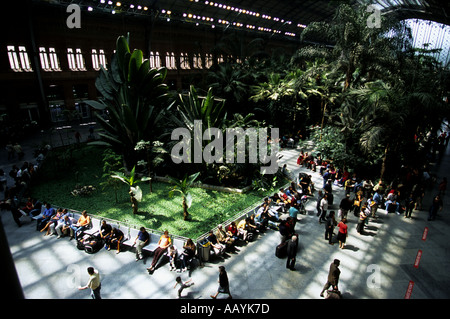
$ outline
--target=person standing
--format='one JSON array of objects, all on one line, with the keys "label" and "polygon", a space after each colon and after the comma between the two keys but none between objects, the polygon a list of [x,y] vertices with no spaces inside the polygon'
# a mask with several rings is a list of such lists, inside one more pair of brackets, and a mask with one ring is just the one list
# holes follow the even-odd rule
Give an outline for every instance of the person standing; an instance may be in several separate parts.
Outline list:
[{"label": "person standing", "polygon": [[404,218],[411,218],[411,215],[415,205],[415,200],[413,194],[411,193],[407,199],[405,201],[405,214]]},{"label": "person standing", "polygon": [[337,222],[335,218],[335,213],[334,211],[330,211],[330,213],[326,222],[325,227],[325,240],[328,240],[330,245],[333,245],[332,239],[333,235],[334,228],[337,224]]},{"label": "person standing", "polygon": [[343,218],[338,224],[337,226],[339,229],[337,237],[339,244],[339,248],[343,249],[345,245],[346,239],[348,235],[348,231],[347,220],[346,218]]},{"label": "person standing", "polygon": [[289,241],[288,239],[287,248],[287,259],[286,268],[290,269],[291,270],[295,270],[295,266],[297,250],[298,246],[298,237],[294,234]]},{"label": "person standing", "polygon": [[316,206],[317,212],[317,216],[321,216],[321,200],[322,200],[324,195],[323,194],[322,190],[319,190],[318,193],[317,203]]},{"label": "person standing", "polygon": [[325,194],[321,200],[320,203],[320,208],[321,214],[319,218],[319,223],[321,223],[325,221],[325,219],[328,207],[328,201],[327,194]]},{"label": "person standing", "polygon": [[381,191],[378,189],[374,194],[372,198],[374,203],[375,204],[371,205],[371,212],[372,218],[376,218],[377,217],[376,213],[378,208],[381,207],[382,202],[383,198],[381,194]]},{"label": "person standing", "polygon": [[229,289],[229,282],[228,278],[227,273],[224,266],[219,266],[219,278],[218,283],[219,281],[219,287],[215,295],[211,295],[210,297],[214,299],[216,299],[217,295],[220,293],[228,294],[229,295],[228,299],[232,299],[232,296]]},{"label": "person standing", "polygon": [[333,263],[331,263],[329,270],[327,281],[323,288],[323,289],[320,294],[320,297],[324,297],[323,293],[331,286],[334,290],[338,291],[338,284],[341,271],[339,270],[340,260],[336,259],[334,259]]},{"label": "person standing", "polygon": [[84,286],[77,288],[80,290],[82,290],[90,288],[91,290],[91,295],[92,299],[101,299],[100,291],[101,289],[101,285],[99,272],[92,267],[87,267],[87,271],[89,275],[89,279],[88,283]]},{"label": "person standing", "polygon": [[365,204],[361,207],[363,208],[360,210],[359,218],[356,229],[359,234],[362,235],[364,231],[364,227],[369,214],[369,211],[366,205]]},{"label": "person standing", "polygon": [[438,212],[438,211],[442,211],[443,207],[443,202],[439,195],[436,195],[433,200],[431,207],[430,205],[428,221],[431,221],[435,219]]}]

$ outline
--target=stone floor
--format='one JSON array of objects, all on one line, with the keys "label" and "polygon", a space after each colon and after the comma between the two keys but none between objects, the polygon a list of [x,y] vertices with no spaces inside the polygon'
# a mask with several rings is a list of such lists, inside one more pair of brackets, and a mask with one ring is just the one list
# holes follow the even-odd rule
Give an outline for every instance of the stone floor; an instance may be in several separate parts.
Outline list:
[{"label": "stone floor", "polygon": [[[336,258],[341,260],[340,289],[345,299],[403,299],[411,282],[415,284],[410,295],[410,299],[446,299],[450,297],[450,275],[446,267],[450,265],[450,246],[446,236],[450,232],[449,194],[444,197],[444,209],[435,221],[428,222],[426,211],[414,211],[412,220],[393,214],[388,214],[381,209],[379,219],[370,221],[366,236],[355,233],[356,217],[349,215],[349,234],[346,247],[340,250],[338,244],[330,245],[324,239],[324,225],[318,223],[315,209],[316,199],[312,199],[308,202],[306,215],[301,215],[295,229],[300,235],[299,246],[295,272],[285,269],[286,260],[275,257],[275,248],[280,239],[277,232],[270,230],[258,237],[255,241],[239,247],[239,251],[222,260],[212,260],[201,267],[179,274],[169,271],[168,265],[164,265],[151,275],[146,272],[152,259],[136,262],[133,252],[123,252],[117,255],[112,251],[102,250],[96,254],[89,255],[77,249],[74,242],[66,238],[44,237],[42,233],[36,232],[34,223],[24,218],[22,227],[17,227],[8,211],[2,211],[1,216],[10,249],[24,294],[26,299],[90,299],[88,290],[80,291],[76,288],[87,283],[86,267],[92,266],[99,270],[102,280],[102,297],[106,299],[176,299],[175,277],[180,275],[184,281],[191,277],[195,284],[183,291],[183,299],[206,299],[217,290],[218,266],[225,265],[230,281],[230,289],[234,299],[320,299],[319,294],[326,280],[330,263]],[[299,150],[285,149],[279,164],[296,173],[303,169],[295,165]],[[449,172],[450,164],[449,148],[443,160],[433,168],[439,178]],[[31,161],[30,151],[45,134],[36,134],[33,140],[21,142]],[[8,173],[13,161],[7,161],[6,152],[0,150],[1,167]],[[435,191],[436,186],[427,192],[424,202],[424,209],[428,208]],[[343,196],[343,189],[335,187],[335,205]],[[323,180],[319,174],[310,172],[317,187]],[[418,267],[413,267],[420,249],[422,255]],[[426,226],[428,231],[426,241],[422,239]]]}]

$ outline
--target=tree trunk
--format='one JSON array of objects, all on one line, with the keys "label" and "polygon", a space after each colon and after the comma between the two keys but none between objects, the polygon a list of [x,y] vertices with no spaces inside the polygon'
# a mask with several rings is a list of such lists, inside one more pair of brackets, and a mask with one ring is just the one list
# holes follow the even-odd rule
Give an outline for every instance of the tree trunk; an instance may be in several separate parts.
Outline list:
[{"label": "tree trunk", "polygon": [[134,196],[132,195],[130,195],[131,202],[132,204],[133,214],[137,214],[138,210],[138,202]]},{"label": "tree trunk", "polygon": [[183,218],[185,221],[188,220],[189,212],[188,214],[187,207],[186,199],[187,198],[183,197],[183,204],[182,202],[183,210]]},{"label": "tree trunk", "polygon": [[388,143],[385,149],[384,155],[381,168],[380,175],[380,179],[382,180],[384,179],[385,171],[386,173],[387,159],[390,145]]}]

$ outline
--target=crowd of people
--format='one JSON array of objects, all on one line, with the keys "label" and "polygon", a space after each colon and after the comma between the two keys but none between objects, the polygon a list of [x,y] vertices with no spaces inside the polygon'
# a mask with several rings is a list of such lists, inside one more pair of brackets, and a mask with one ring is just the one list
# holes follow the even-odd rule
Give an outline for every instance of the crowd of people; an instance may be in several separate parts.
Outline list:
[{"label": "crowd of people", "polygon": [[[320,156],[301,152],[297,160],[297,165],[319,173],[323,180],[315,196],[316,188],[311,175],[302,172],[294,182],[286,189],[281,188],[271,196],[265,198],[255,213],[237,222],[232,222],[225,227],[220,224],[215,231],[211,230],[206,238],[216,256],[223,256],[228,252],[236,250],[237,242],[252,242],[259,233],[272,229],[279,232],[281,240],[279,244],[285,244],[287,253],[286,268],[295,270],[295,259],[299,236],[294,230],[300,213],[304,212],[306,199],[317,197],[316,207],[319,224],[325,224],[324,237],[331,246],[335,243],[334,238],[339,244],[339,248],[344,248],[348,234],[348,218],[351,213],[357,218],[356,231],[362,235],[370,220],[378,218],[378,209],[384,209],[388,212],[410,218],[415,210],[422,210],[427,203],[423,203],[424,196],[434,183],[438,183],[438,193],[434,197],[428,211],[428,220],[432,222],[443,208],[443,197],[447,187],[447,177],[442,177],[439,181],[431,175],[427,166],[419,168],[404,165],[397,178],[388,183],[380,179],[374,184],[370,178],[359,176],[344,169],[337,169],[330,160],[322,160]],[[70,218],[71,214],[67,209],[53,208],[50,204],[28,197],[26,201],[22,202],[48,149],[44,148],[39,152],[35,163],[24,162],[20,167],[13,165],[9,174],[15,184],[8,188],[6,180],[6,173],[0,169],[0,191],[4,192],[5,197],[0,203],[0,207],[11,211],[15,222],[21,227],[21,216],[27,216],[36,222],[36,230],[42,232],[47,236],[55,235],[58,239],[66,235],[78,241],[91,222],[90,216],[84,210],[77,221]],[[194,242],[190,238],[182,248],[172,244],[169,234],[165,232],[159,240],[151,265],[147,269],[150,274],[154,272],[160,259],[164,256],[168,257],[170,271],[186,271],[198,251]],[[115,249],[117,254],[121,252],[121,243],[124,238],[123,232],[103,221],[96,236],[107,250]],[[143,248],[149,243],[150,235],[142,226],[133,244],[136,248],[136,261],[143,259]],[[330,209],[335,205],[334,187],[343,188],[345,196],[339,202],[336,209]],[[24,154],[11,144],[8,148],[8,157],[18,155],[21,160]],[[442,153],[442,145],[448,142],[448,137],[440,134],[437,146]],[[179,293],[188,286],[186,282],[176,281],[182,288]],[[337,237],[333,237],[335,228],[338,229]]]}]

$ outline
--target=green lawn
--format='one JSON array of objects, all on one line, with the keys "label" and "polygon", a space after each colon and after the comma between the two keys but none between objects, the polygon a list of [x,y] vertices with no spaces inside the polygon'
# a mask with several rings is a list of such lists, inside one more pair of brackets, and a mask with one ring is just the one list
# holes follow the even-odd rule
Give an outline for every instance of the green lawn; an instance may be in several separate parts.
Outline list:
[{"label": "green lawn", "polygon": [[[104,189],[99,185],[102,181],[102,155],[103,149],[91,146],[83,146],[73,152],[73,162],[67,162],[61,156],[63,150],[54,150],[40,172],[39,181],[32,189],[32,196],[43,201],[47,201],[53,205],[81,211],[86,209],[88,213],[158,230],[168,230],[170,233],[195,239],[215,226],[231,217],[240,211],[258,202],[263,198],[264,194],[253,192],[242,194],[228,193],[197,188],[191,190],[193,201],[189,210],[190,220],[184,222],[181,204],[181,196],[168,197],[170,185],[162,182],[153,182],[153,192],[149,193],[149,184],[143,182],[139,184],[143,192],[143,198],[139,205],[139,213],[133,216],[127,185],[122,182],[118,194],[118,203],[116,203],[114,190],[110,187]],[[92,185],[97,189],[91,196],[77,197],[73,196],[71,192],[77,184],[82,185]]]}]

